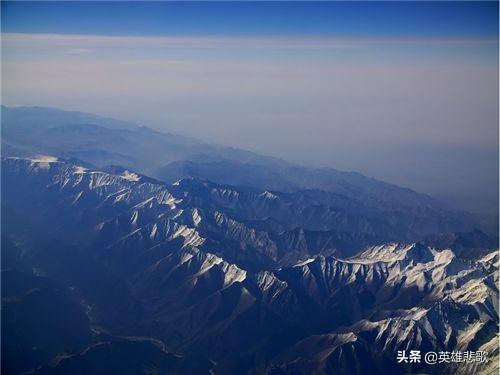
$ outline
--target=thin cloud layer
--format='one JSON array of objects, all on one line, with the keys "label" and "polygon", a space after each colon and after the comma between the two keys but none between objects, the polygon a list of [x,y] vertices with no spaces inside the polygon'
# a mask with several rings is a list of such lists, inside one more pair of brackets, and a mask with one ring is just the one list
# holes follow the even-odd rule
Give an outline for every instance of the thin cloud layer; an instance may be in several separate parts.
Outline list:
[{"label": "thin cloud layer", "polygon": [[42,34],[3,33],[2,41],[6,48],[91,48],[95,49],[108,48],[180,48],[209,49],[237,49],[241,48],[250,49],[318,49],[322,50],[346,47],[355,48],[361,48],[372,45],[403,45],[407,46],[416,45],[468,45],[495,44],[497,40],[490,38],[439,38],[435,37],[419,38],[412,38],[382,37],[376,38],[360,37],[356,38],[350,37],[315,36],[261,36],[257,37],[243,36],[222,36],[192,37],[188,36],[164,37],[112,36],[92,35]]}]

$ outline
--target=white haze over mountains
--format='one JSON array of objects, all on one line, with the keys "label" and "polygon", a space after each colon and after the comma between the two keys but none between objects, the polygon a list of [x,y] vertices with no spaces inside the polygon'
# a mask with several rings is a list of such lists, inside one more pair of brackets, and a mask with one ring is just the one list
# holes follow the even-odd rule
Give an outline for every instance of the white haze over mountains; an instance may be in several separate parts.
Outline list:
[{"label": "white haze over mountains", "polygon": [[2,34],[3,105],[38,105],[85,111],[137,122],[148,126],[213,142],[242,148],[304,164],[356,171],[436,196],[472,211],[496,213],[498,207],[498,48],[495,42],[480,40],[432,40],[350,39],[290,37],[120,37],[26,34]]}]

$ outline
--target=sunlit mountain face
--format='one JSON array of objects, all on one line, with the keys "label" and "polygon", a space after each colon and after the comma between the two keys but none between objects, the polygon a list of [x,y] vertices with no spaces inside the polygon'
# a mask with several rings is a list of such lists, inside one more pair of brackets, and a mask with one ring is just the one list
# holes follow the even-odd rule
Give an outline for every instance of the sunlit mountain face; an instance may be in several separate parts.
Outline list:
[{"label": "sunlit mountain face", "polygon": [[[244,151],[208,145],[197,140],[157,132],[125,123],[93,116],[36,108],[4,109],[2,175],[2,366],[5,373],[98,373],[103,365],[112,373],[211,373],[405,373],[409,372],[460,373],[496,371],[498,320],[498,241],[491,224],[474,215],[454,209],[429,196],[357,174],[303,167]],[[411,350],[426,352],[488,352],[488,362],[458,363],[397,362],[398,353]],[[41,121],[35,129],[27,119],[33,116]]]}]

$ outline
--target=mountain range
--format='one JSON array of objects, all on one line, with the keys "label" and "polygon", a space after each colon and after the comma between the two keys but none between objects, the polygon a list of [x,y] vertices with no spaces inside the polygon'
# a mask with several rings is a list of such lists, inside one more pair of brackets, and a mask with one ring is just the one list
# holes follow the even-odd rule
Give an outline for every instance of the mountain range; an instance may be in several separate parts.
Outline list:
[{"label": "mountain range", "polygon": [[[98,116],[36,107],[14,108],[2,107],[2,371],[9,373],[75,374],[102,373],[229,373],[275,374],[498,373],[498,235],[494,224],[466,212],[455,210],[431,197],[351,172],[310,168],[232,148],[218,146]],[[397,353],[401,351],[488,351],[488,362],[468,364],[397,363]]]}]

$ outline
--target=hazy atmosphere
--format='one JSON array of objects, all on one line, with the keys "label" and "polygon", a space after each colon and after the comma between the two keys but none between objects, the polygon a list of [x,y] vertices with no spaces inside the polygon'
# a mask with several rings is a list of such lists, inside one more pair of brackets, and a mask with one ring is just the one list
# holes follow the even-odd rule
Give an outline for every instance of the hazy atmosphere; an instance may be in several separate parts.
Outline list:
[{"label": "hazy atmosphere", "polygon": [[387,3],[374,5],[358,3],[323,3],[314,7],[301,3],[288,4],[285,11],[276,4],[256,3],[219,3],[208,7],[201,3],[149,3],[136,7],[119,3],[96,6],[91,3],[53,3],[40,6],[33,2],[2,3],[2,104],[14,106],[33,105],[85,111],[132,121],[157,129],[191,136],[215,143],[242,148],[304,164],[355,171],[435,196],[471,211],[497,213],[498,202],[498,3],[424,3]]},{"label": "hazy atmosphere", "polygon": [[1,180],[1,364],[1,374],[119,374],[406,375],[490,375],[499,373],[499,235],[498,216],[499,134],[498,2],[420,1],[195,2],[93,1],[2,1]]}]

